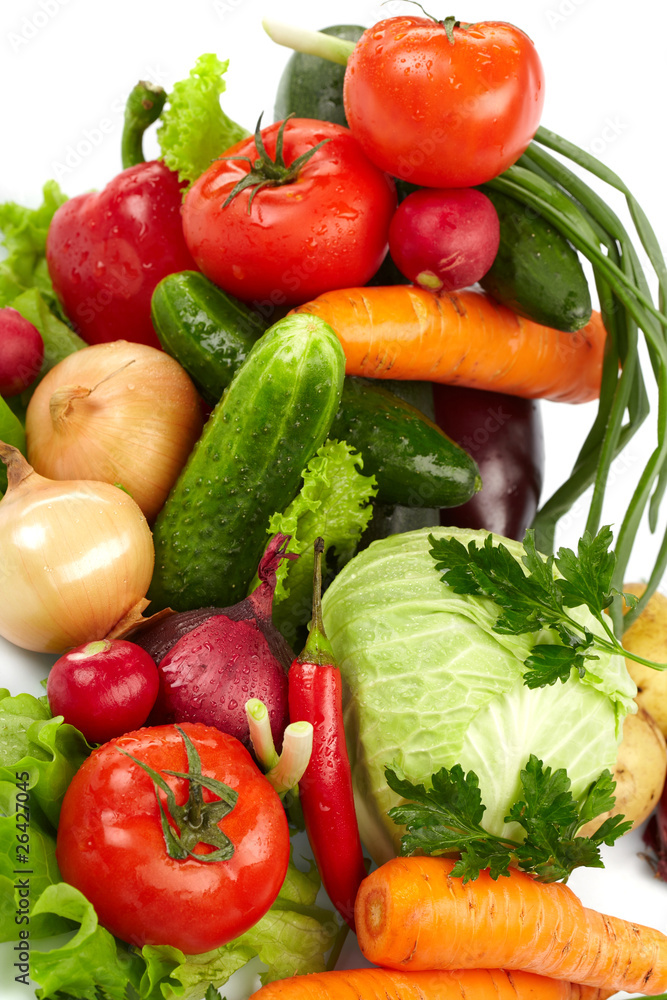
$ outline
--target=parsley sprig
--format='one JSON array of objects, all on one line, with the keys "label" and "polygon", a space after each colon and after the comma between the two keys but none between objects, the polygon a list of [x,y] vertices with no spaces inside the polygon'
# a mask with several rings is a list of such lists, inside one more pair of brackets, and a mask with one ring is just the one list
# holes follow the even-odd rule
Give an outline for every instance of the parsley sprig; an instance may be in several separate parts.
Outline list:
[{"label": "parsley sprig", "polygon": [[510,866],[532,874],[544,882],[564,880],[579,866],[602,867],[600,844],[610,845],[633,826],[621,816],[608,817],[590,837],[576,835],[586,823],[613,808],[615,783],[610,772],[605,770],[578,801],[572,796],[570,780],[564,768],[553,770],[532,754],[520,775],[523,796],[513,804],[504,822],[516,822],[526,833],[523,841],[497,836],[484,829],[482,823],[484,811],[477,775],[472,771],[465,774],[459,764],[441,769],[433,775],[431,788],[412,783],[396,768],[386,767],[385,774],[389,787],[407,801],[389,810],[389,818],[408,829],[401,841],[401,854],[408,855],[417,852],[430,855],[460,854],[451,874],[462,878],[464,882],[476,879],[482,869],[488,869],[492,878],[509,875]]},{"label": "parsley sprig", "polygon": [[[587,531],[579,541],[577,555],[569,548],[560,548],[556,556],[543,556],[535,549],[534,532],[527,530],[523,545],[524,553],[520,564],[503,543],[495,544],[491,534],[487,535],[481,547],[473,540],[466,546],[456,539],[429,537],[432,555],[445,583],[458,594],[490,598],[502,610],[493,627],[498,634],[516,635],[548,629],[555,631],[561,643],[538,643],[525,661],[524,682],[530,689],[567,681],[574,667],[582,678],[587,670],[586,661],[597,660],[599,651],[622,655],[659,670],[667,669],[667,664],[659,664],[625,650],[613,632],[610,619],[604,612],[616,597],[623,597],[631,608],[637,601],[633,595],[620,593],[611,586],[615,563],[615,553],[608,551],[613,537],[609,526],[604,526],[594,538]],[[586,606],[602,628],[604,636],[592,631],[573,617],[567,609]]]}]

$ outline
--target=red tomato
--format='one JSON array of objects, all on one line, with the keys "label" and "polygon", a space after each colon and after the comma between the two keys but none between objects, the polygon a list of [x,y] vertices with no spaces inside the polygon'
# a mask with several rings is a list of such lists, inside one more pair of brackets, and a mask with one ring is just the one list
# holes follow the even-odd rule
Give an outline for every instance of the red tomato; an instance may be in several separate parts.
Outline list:
[{"label": "red tomato", "polygon": [[395,176],[420,185],[438,187],[470,187],[489,180],[513,164],[529,144],[539,124],[544,98],[544,81],[541,63],[531,40],[515,26],[501,22],[455,23],[451,42],[444,23],[423,17],[387,18],[366,31],[349,57],[344,84],[344,106],[350,128],[374,163]]},{"label": "red tomato", "polygon": [[[183,225],[187,246],[204,274],[228,292],[257,306],[297,305],[333,288],[362,285],[372,277],[386,254],[389,223],[397,202],[393,181],[370,162],[348,129],[333,123],[298,118],[286,120],[283,153],[286,167],[320,142],[328,140],[299,170],[295,180],[279,186],[265,186],[255,192],[249,207],[252,189],[248,187],[223,206],[234,186],[247,175],[258,154],[254,136],[233,146],[198,179],[186,196],[183,208]],[[280,122],[261,131],[262,140],[270,157],[274,159]]]},{"label": "red tomato", "polygon": [[[58,830],[57,861],[64,880],[79,889],[92,902],[102,925],[119,938],[137,946],[166,944],[193,955],[215,949],[252,927],[274,901],[285,877],[289,858],[289,831],[284,811],[278,796],[239,741],[209,726],[184,722],[180,728],[188,735],[200,757],[202,774],[228,785],[238,793],[238,801],[217,825],[234,844],[231,859],[209,862],[190,857],[178,861],[167,854],[153,780],[137,763],[118,751],[122,749],[159,772],[174,791],[177,805],[186,804],[190,782],[167,774],[167,770],[189,772],[185,743],[175,725],[140,729],[113,740],[94,751],[77,772],[64,797]],[[199,843],[193,850],[204,856],[216,848]],[[204,787],[204,802],[216,801],[217,796]],[[158,793],[167,811],[165,793]]]}]

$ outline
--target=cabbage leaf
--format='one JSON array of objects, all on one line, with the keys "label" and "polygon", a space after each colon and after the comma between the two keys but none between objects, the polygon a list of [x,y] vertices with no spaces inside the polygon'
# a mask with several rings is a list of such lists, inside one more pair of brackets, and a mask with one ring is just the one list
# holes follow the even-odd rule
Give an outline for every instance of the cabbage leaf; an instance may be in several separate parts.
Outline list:
[{"label": "cabbage leaf", "polygon": [[[606,769],[613,770],[625,715],[635,710],[635,688],[622,657],[601,653],[595,670],[582,676],[574,669],[566,683],[531,690],[523,681],[524,664],[536,643],[559,643],[558,635],[547,629],[519,635],[497,634],[493,628],[501,610],[491,599],[456,593],[441,580],[430,553],[429,535],[482,542],[487,533],[445,527],[415,531],[379,540],[349,561],[323,597],[324,624],[346,684],[345,718],[362,839],[378,864],[397,853],[402,832],[386,814],[400,799],[387,787],[384,768],[395,765],[413,782],[429,783],[435,771],[458,764],[477,775],[485,810],[483,827],[498,835],[518,837],[521,829],[504,821],[520,791],[520,774],[532,753],[553,769],[566,768],[575,799]],[[586,608],[576,608],[572,612],[595,633],[601,628]],[[524,550],[519,543],[502,540],[519,562]]]}]

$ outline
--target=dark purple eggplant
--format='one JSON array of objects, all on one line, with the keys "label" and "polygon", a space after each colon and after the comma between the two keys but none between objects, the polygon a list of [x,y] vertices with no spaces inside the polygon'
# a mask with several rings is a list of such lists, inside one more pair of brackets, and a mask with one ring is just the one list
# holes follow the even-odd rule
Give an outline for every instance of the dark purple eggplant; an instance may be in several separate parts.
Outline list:
[{"label": "dark purple eggplant", "polygon": [[469,388],[437,384],[433,386],[435,421],[440,428],[472,456],[479,465],[483,487],[472,499],[458,507],[440,511],[440,523],[444,525],[486,530],[521,541],[537,510],[543,482],[544,462],[544,444],[542,420],[538,401]]}]

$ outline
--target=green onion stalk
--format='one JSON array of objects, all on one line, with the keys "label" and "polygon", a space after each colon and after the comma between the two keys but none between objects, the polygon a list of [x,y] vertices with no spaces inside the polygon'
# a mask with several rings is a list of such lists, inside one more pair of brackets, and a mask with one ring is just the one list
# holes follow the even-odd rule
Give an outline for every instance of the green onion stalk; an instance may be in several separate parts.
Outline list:
[{"label": "green onion stalk", "polygon": [[[646,345],[657,396],[655,420],[656,445],[638,479],[616,535],[613,587],[620,593],[637,532],[646,514],[650,530],[656,532],[661,502],[667,488],[667,270],[658,241],[646,214],[619,176],[593,156],[547,128],[539,127],[525,154],[512,166],[485,186],[505,194],[547,219],[591,264],[607,338],[598,410],[569,476],[537,512],[532,525],[538,547],[545,554],[553,553],[557,524],[586,490],[593,487],[585,528],[594,536],[599,530],[612,464],[649,416],[649,398],[639,357],[641,337]],[[356,43],[266,20],[263,27],[276,43],[344,64]],[[636,233],[658,284],[658,305],[654,300],[636,248],[623,223],[600,195],[585,182],[588,173],[623,195]],[[659,584],[667,565],[667,531],[660,541],[644,594],[624,616],[621,596],[616,597],[609,610],[618,635],[636,619]],[[568,161],[585,174],[571,170]]]}]

